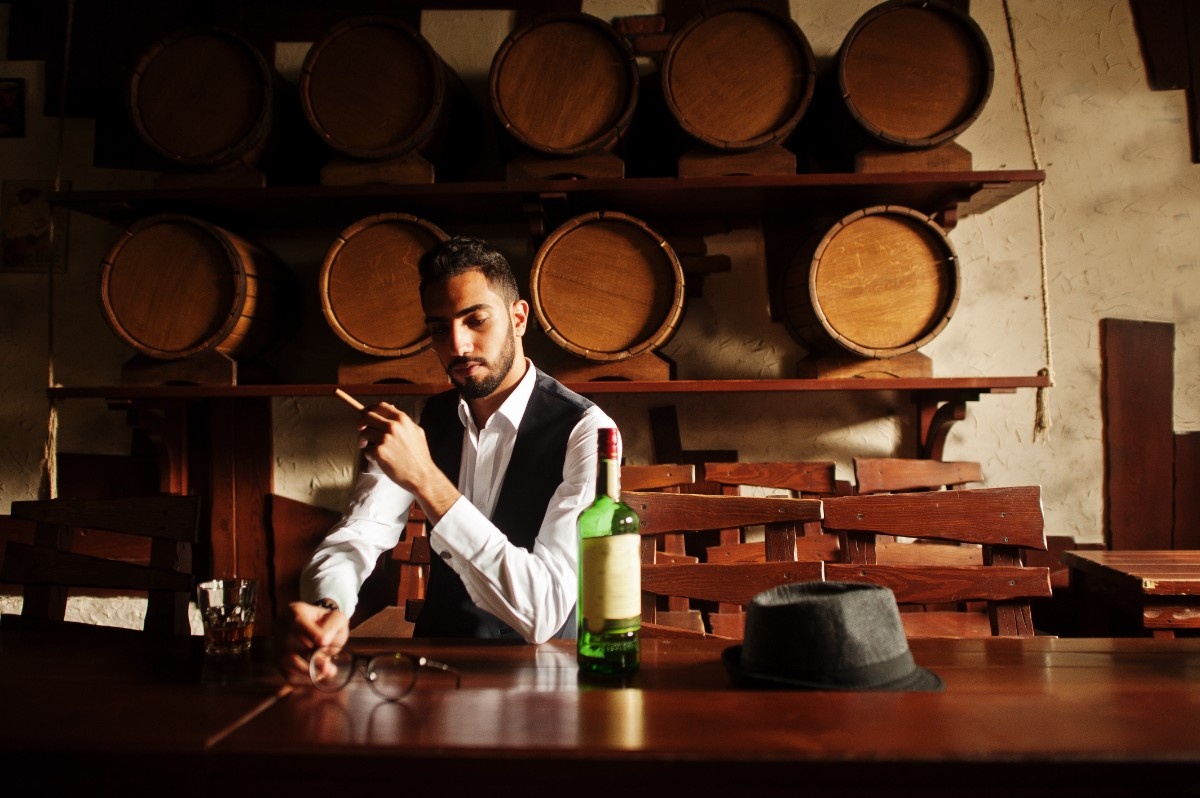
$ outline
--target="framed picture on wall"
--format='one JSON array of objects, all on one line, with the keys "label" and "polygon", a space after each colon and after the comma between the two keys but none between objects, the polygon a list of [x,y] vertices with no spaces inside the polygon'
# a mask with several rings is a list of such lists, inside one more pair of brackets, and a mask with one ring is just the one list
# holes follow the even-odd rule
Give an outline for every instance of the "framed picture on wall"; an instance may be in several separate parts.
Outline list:
[{"label": "framed picture on wall", "polygon": [[0,186],[0,273],[11,272],[61,272],[66,272],[67,211],[61,208],[55,209],[48,203],[48,195],[54,188],[54,181],[31,181],[5,180]]},{"label": "framed picture on wall", "polygon": [[6,138],[25,137],[25,80],[21,78],[0,78],[0,138]]}]

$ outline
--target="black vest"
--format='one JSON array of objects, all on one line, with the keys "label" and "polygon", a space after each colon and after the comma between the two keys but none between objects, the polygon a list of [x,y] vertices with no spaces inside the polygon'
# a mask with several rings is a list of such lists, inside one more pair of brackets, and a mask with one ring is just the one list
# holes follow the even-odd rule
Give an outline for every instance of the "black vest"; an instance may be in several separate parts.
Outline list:
[{"label": "black vest", "polygon": [[[534,388],[517,433],[515,443],[491,520],[512,543],[531,551],[553,494],[561,484],[569,436],[591,403],[538,370]],[[433,550],[424,604],[414,630],[414,637],[522,638],[513,628],[473,604],[459,576]],[[463,427],[458,415],[458,392],[450,391],[429,398],[420,418],[435,463],[451,481],[457,484],[462,452]],[[575,611],[555,637],[574,637],[576,629]]]}]

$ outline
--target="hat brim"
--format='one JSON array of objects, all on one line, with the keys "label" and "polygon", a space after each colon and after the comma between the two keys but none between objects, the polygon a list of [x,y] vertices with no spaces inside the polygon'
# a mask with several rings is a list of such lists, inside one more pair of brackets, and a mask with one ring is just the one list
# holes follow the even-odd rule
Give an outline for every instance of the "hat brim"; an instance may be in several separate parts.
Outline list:
[{"label": "hat brim", "polygon": [[772,689],[796,689],[838,691],[917,691],[934,692],[944,690],[944,682],[938,675],[920,666],[915,666],[911,672],[903,677],[885,683],[862,685],[841,685],[824,682],[814,682],[749,671],[742,668],[741,663],[742,645],[725,648],[722,653],[722,661],[727,671],[742,686]]}]

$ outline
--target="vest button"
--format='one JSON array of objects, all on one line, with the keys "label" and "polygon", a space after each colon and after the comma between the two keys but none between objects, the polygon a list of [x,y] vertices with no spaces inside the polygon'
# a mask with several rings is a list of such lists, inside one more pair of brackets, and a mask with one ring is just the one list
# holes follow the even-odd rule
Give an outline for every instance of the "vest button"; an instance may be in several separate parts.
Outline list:
[{"label": "vest button", "polygon": [[451,559],[452,555],[449,550],[444,550],[439,553],[439,555],[442,559],[447,560]]}]

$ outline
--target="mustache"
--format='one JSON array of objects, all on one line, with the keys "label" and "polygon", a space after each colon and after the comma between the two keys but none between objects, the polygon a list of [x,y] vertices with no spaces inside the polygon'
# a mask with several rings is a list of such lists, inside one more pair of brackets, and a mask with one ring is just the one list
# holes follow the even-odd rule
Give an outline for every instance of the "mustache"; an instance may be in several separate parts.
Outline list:
[{"label": "mustache", "polygon": [[451,359],[447,364],[446,369],[452,369],[462,365],[472,364],[472,363],[486,366],[487,362],[486,359],[479,357],[469,358],[471,357],[457,357]]}]

